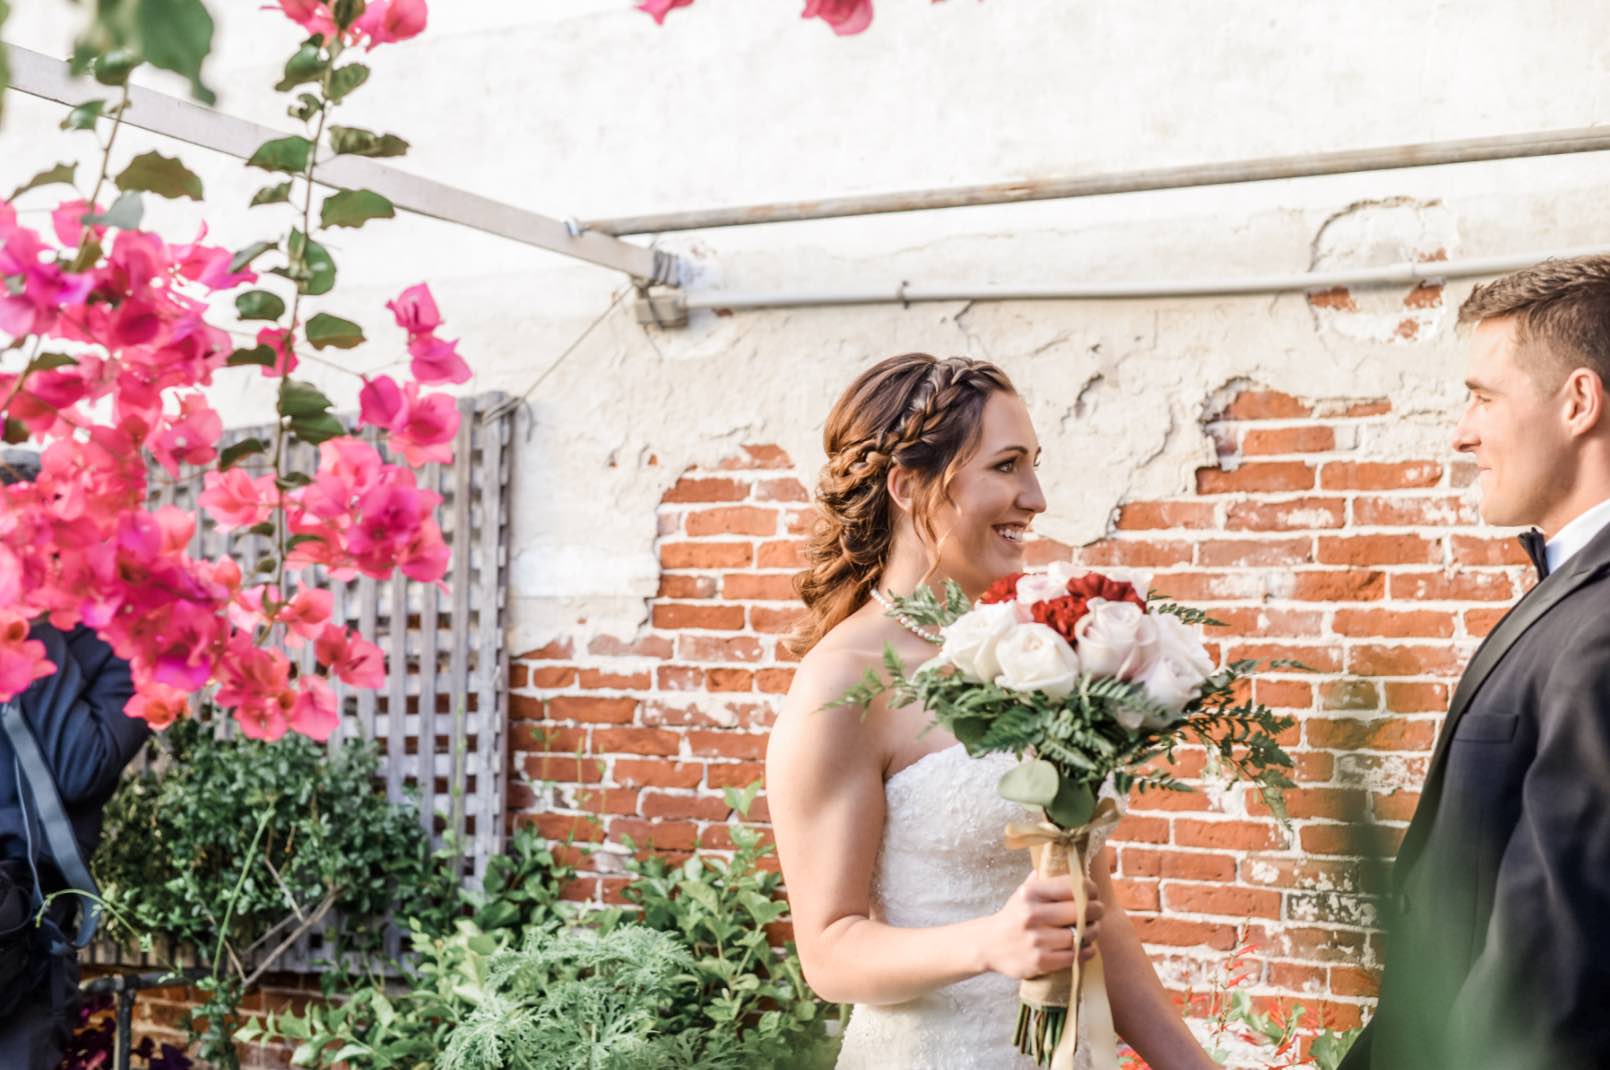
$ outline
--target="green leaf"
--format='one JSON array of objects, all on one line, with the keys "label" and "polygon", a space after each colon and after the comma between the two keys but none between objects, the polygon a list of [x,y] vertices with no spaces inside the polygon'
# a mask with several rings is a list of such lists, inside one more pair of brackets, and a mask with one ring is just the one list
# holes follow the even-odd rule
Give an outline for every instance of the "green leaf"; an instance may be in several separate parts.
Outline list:
[{"label": "green leaf", "polygon": [[290,117],[299,121],[306,122],[322,110],[323,105],[319,98],[311,93],[304,92],[298,94],[297,103],[288,107],[287,113]]},{"label": "green leaf", "polygon": [[137,192],[129,191],[121,194],[105,214],[86,214],[83,219],[85,224],[103,225],[128,230],[133,230],[138,228],[143,218],[143,202]]},{"label": "green leaf", "polygon": [[322,295],[329,292],[335,284],[336,274],[335,264],[326,249],[318,243],[309,239],[299,230],[293,229],[289,244],[293,272],[299,272],[298,285],[303,293],[314,296]]},{"label": "green leaf", "polygon": [[138,156],[113,180],[120,190],[149,192],[171,199],[182,197],[200,201],[203,196],[202,181],[177,159],[165,157],[154,151]]},{"label": "green leaf", "polygon": [[326,413],[322,415],[296,418],[290,421],[290,430],[298,438],[311,445],[318,445],[327,440],[348,434],[345,425],[334,415]]},{"label": "green leaf", "polygon": [[219,470],[224,472],[248,456],[265,452],[269,447],[269,443],[262,439],[253,437],[245,439],[221,450],[219,456]]},{"label": "green leaf", "polygon": [[293,184],[289,181],[278,184],[264,187],[257,192],[250,201],[249,207],[255,207],[261,205],[289,202]]},{"label": "green leaf", "polygon": [[143,57],[156,67],[175,72],[189,79],[192,96],[208,106],[216,102],[216,95],[202,81],[201,67],[212,47],[214,27],[213,20],[201,0],[138,0],[135,18]]},{"label": "green leaf", "polygon": [[287,379],[283,384],[278,409],[281,415],[294,418],[302,418],[322,415],[332,407],[330,399],[312,385],[301,381]]},{"label": "green leaf", "polygon": [[272,347],[265,345],[260,345],[249,349],[238,349],[231,353],[226,362],[226,367],[259,366],[274,367],[278,356]]},{"label": "green leaf", "polygon": [[353,63],[344,67],[338,68],[331,73],[328,85],[328,95],[331,102],[339,103],[349,94],[364,84],[369,78],[370,70],[365,64]]},{"label": "green leaf", "polygon": [[245,320],[260,320],[277,321],[285,311],[284,301],[278,296],[268,291],[260,290],[251,290],[236,297],[235,302],[240,319]]},{"label": "green leaf", "polygon": [[128,78],[133,69],[139,65],[141,58],[136,52],[126,48],[119,48],[94,56],[91,69],[97,82],[109,86],[122,86],[127,84]]},{"label": "green leaf", "polygon": [[363,14],[367,6],[366,0],[335,0],[332,9],[332,14],[338,28],[344,30],[352,26]]},{"label": "green leaf", "polygon": [[14,200],[28,191],[45,186],[59,184],[74,185],[76,163],[59,163],[53,167],[39,173],[12,192],[8,200]]},{"label": "green leaf", "polygon": [[1064,778],[1060,783],[1055,796],[1045,807],[1047,817],[1060,828],[1073,829],[1086,824],[1094,813],[1096,802],[1094,791],[1088,783],[1076,783]]},{"label": "green leaf", "polygon": [[359,128],[332,125],[328,130],[332,150],[339,155],[356,155],[368,157],[391,157],[404,155],[409,147],[408,142],[392,134],[379,135]]},{"label": "green leaf", "polygon": [[307,138],[296,136],[289,136],[268,141],[260,145],[246,165],[270,171],[276,171],[296,174],[306,171],[313,146]]},{"label": "green leaf", "polygon": [[76,365],[80,362],[75,358],[64,353],[43,353],[36,357],[27,365],[26,373],[30,373],[49,370],[61,367]]},{"label": "green leaf", "polygon": [[16,419],[7,417],[4,421],[3,432],[0,436],[0,441],[13,445],[27,442],[30,437],[30,433],[26,425]]},{"label": "green leaf", "polygon": [[[4,111],[5,91],[9,85],[10,77],[9,61],[6,47],[0,43],[0,117],[3,117]],[[7,0],[0,0],[0,26],[1,28],[11,12]]]},{"label": "green leaf", "polygon": [[1049,762],[1038,759],[1028,759],[1005,774],[999,782],[998,793],[1007,800],[1034,806],[1047,806],[1057,796],[1060,780],[1056,767]]},{"label": "green leaf", "polygon": [[314,534],[298,534],[290,537],[287,541],[287,549],[293,549],[307,542],[324,542],[325,540],[322,536]]},{"label": "green leaf", "polygon": [[300,84],[319,81],[329,62],[324,58],[320,45],[310,40],[299,47],[286,63],[283,78],[273,87],[276,91],[285,92]]},{"label": "green leaf", "polygon": [[92,99],[72,109],[59,125],[63,131],[93,129],[106,108],[107,102],[103,99]]},{"label": "green leaf", "polygon": [[238,273],[248,266],[258,257],[271,250],[277,248],[277,242],[259,241],[241,249],[234,254],[229,266],[229,273]]},{"label": "green leaf", "polygon": [[325,227],[360,227],[369,220],[381,218],[394,218],[396,213],[392,202],[380,194],[367,190],[344,190],[332,195],[323,202],[321,213],[321,224]]},{"label": "green leaf", "polygon": [[306,325],[306,335],[309,342],[316,350],[332,346],[337,348],[350,349],[362,344],[365,340],[362,330],[357,324],[342,318],[321,312],[312,317]]}]

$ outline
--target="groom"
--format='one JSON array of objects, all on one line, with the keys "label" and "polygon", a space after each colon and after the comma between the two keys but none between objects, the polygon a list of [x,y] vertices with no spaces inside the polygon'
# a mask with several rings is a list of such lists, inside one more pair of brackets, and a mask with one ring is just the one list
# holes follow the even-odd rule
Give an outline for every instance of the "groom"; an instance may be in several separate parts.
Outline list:
[{"label": "groom", "polygon": [[1534,527],[1522,539],[1541,576],[1478,648],[1453,696],[1419,803],[1394,866],[1386,967],[1376,1017],[1341,1066],[1346,1070],[1571,1070],[1610,1066],[1610,393],[1610,256],[1541,263],[1476,289],[1459,312],[1460,323],[1475,323],[1468,356],[1469,405],[1456,431],[1455,448],[1472,456],[1479,470],[1482,518],[1493,525]]}]

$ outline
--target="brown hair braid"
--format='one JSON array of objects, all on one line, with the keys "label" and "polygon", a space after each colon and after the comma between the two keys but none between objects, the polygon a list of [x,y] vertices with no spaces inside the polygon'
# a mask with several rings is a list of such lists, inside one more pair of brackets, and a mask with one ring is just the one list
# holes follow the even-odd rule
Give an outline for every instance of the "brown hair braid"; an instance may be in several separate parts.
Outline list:
[{"label": "brown hair braid", "polygon": [[802,656],[829,630],[864,604],[886,564],[895,528],[894,505],[886,487],[889,468],[896,464],[915,476],[914,516],[927,538],[933,540],[932,512],[948,495],[953,474],[977,445],[985,401],[994,391],[1016,392],[1005,373],[991,363],[959,357],[939,359],[927,354],[913,353],[887,358],[855,378],[828,415],[823,438],[828,461],[821,474],[815,499],[819,515],[808,550],[808,565],[794,583],[809,612],[787,644],[794,653]]}]

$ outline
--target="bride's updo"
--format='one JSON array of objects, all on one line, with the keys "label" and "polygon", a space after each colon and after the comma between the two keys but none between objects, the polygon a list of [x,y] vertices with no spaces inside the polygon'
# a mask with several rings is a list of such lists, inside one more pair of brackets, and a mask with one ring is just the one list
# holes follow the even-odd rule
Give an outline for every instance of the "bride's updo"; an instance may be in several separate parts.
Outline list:
[{"label": "bride's updo", "polygon": [[831,409],[824,431],[824,447],[828,461],[821,474],[815,499],[819,514],[809,546],[807,568],[794,582],[808,612],[787,646],[801,656],[833,627],[865,603],[888,558],[895,527],[895,507],[886,487],[889,468],[896,463],[914,476],[914,517],[931,543],[935,538],[931,523],[932,510],[948,496],[950,480],[978,442],[985,403],[994,391],[1016,392],[1005,373],[989,362],[958,357],[942,359],[914,352],[885,359],[858,376]]}]

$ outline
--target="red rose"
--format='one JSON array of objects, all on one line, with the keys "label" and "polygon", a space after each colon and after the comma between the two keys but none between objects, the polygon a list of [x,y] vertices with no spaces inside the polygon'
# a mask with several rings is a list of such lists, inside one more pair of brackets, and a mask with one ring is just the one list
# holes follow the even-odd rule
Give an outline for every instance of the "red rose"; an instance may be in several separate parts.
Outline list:
[{"label": "red rose", "polygon": [[[1069,581],[1067,595],[1037,603],[1031,609],[1034,621],[1050,626],[1071,644],[1076,645],[1075,627],[1088,610],[1088,604],[1091,599],[1100,598],[1110,601],[1130,601],[1145,610],[1145,602],[1130,583],[1113,580],[1093,572]],[[1017,580],[1013,577],[1014,588]]]},{"label": "red rose", "polygon": [[1136,591],[1132,584],[1124,581],[1116,581],[1094,572],[1090,572],[1069,581],[1068,587],[1070,595],[1083,598],[1087,601],[1092,598],[1102,598],[1108,601],[1130,601],[1144,610],[1147,603]]},{"label": "red rose", "polygon": [[1018,572],[1009,574],[1000,578],[993,583],[989,587],[979,599],[979,604],[991,604],[1015,600],[1017,583],[1025,573]]}]

